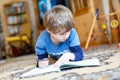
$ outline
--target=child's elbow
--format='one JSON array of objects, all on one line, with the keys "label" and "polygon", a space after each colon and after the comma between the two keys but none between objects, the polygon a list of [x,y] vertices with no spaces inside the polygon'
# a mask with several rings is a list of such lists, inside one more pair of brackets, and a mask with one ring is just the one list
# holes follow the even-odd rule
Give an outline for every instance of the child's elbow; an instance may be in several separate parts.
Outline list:
[{"label": "child's elbow", "polygon": [[83,52],[80,58],[80,60],[83,60],[84,58],[84,54]]},{"label": "child's elbow", "polygon": [[78,61],[80,61],[84,59],[84,53],[82,53],[79,57]]}]

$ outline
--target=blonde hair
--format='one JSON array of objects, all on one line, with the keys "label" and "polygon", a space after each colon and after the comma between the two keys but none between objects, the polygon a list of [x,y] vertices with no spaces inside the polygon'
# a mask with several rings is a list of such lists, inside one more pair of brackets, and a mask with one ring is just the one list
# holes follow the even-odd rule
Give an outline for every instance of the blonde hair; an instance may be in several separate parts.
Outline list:
[{"label": "blonde hair", "polygon": [[57,34],[55,33],[60,33],[63,32],[61,33],[65,32],[63,33],[70,31],[73,26],[74,28],[74,21],[72,13],[67,7],[60,5],[58,5],[52,8],[52,9],[45,13],[43,21],[43,23],[46,29],[47,29],[53,33]]}]

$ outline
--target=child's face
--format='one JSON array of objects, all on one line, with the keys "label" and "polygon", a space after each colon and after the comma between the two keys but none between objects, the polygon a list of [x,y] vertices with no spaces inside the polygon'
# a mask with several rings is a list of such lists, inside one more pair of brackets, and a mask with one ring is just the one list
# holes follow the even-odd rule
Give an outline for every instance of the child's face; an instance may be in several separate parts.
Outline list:
[{"label": "child's face", "polygon": [[62,33],[59,33],[55,34],[51,32],[49,32],[51,35],[53,37],[57,40],[61,42],[63,42],[67,40],[70,34],[70,31],[66,32],[61,34]]}]

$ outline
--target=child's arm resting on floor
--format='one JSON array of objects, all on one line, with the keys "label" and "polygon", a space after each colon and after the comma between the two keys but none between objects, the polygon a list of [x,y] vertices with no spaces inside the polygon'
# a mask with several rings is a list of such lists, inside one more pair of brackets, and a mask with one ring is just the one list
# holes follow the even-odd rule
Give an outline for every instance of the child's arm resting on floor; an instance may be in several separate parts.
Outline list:
[{"label": "child's arm resting on floor", "polygon": [[36,55],[38,56],[38,60],[37,64],[38,66],[36,67],[44,68],[48,66],[49,65],[48,54],[43,54],[41,55]]},{"label": "child's arm resting on floor", "polygon": [[78,46],[70,47],[71,52],[74,53],[75,57],[74,61],[79,61],[83,59],[84,57],[84,53],[81,47],[80,46],[79,44]]}]

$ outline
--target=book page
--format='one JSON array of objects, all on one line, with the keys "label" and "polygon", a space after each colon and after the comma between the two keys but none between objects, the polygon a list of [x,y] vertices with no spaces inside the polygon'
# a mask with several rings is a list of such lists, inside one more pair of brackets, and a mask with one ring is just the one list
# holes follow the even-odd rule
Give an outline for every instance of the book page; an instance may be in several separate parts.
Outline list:
[{"label": "book page", "polygon": [[90,66],[97,66],[101,65],[100,61],[99,60],[95,58],[96,59],[89,59],[75,62],[70,61],[72,62],[68,62],[66,63],[61,65],[60,68],[63,69],[65,67],[77,67]]},{"label": "book page", "polygon": [[36,67],[32,69],[27,72],[23,73],[20,77],[22,78],[26,77],[30,77],[39,75],[52,72],[58,72],[62,70],[63,69],[67,69],[73,67],[75,68],[76,67],[91,66],[96,66],[101,65],[98,59],[86,59],[88,60],[84,60],[75,62],[68,62],[64,64],[61,65],[60,68],[56,68],[51,65],[45,68],[40,68]]},{"label": "book page", "polygon": [[52,67],[52,64],[51,66],[44,68],[40,68],[36,67],[27,72],[23,73],[20,77],[22,78],[35,76],[47,73],[54,72],[59,72],[61,70],[58,68]]}]

